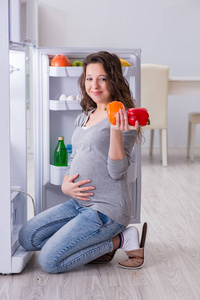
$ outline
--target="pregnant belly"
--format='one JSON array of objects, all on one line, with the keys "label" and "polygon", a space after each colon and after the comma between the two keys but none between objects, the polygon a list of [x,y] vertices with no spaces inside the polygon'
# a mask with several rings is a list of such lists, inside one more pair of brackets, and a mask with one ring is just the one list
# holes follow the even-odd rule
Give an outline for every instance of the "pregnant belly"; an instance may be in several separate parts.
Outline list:
[{"label": "pregnant belly", "polygon": [[94,188],[101,187],[105,181],[105,177],[108,178],[107,163],[102,161],[101,162],[100,164],[95,155],[94,157],[90,152],[87,156],[84,160],[82,154],[80,157],[76,155],[73,160],[70,167],[70,174],[69,172],[70,177],[75,174],[79,174],[78,178],[73,182],[77,182],[83,180],[91,180],[91,182],[85,185],[92,185],[96,187]]},{"label": "pregnant belly", "polygon": [[[90,205],[93,203],[108,203],[111,197],[117,198],[116,197],[116,194],[118,199],[121,199],[121,193],[120,180],[116,180],[112,179],[108,172],[107,167],[107,161],[101,160],[101,163],[97,161],[96,156],[92,157],[89,152],[86,159],[80,158],[76,156],[73,161],[70,167],[70,176],[77,174],[79,174],[78,178],[73,182],[78,182],[82,180],[90,180],[92,181],[81,186],[92,186],[96,189],[91,191],[95,194],[90,197],[91,201],[87,203]],[[117,199],[113,202],[118,201]]]}]

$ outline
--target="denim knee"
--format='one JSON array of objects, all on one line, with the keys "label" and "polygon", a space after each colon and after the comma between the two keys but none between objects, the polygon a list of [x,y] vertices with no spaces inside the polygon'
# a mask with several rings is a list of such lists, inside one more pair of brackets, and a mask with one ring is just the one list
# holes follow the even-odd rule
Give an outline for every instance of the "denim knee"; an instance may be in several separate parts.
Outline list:
[{"label": "denim knee", "polygon": [[59,271],[56,265],[57,265],[57,262],[55,258],[53,259],[51,259],[50,255],[44,251],[42,250],[44,249],[42,249],[39,254],[38,258],[38,262],[41,268],[48,273],[59,273]]},{"label": "denim knee", "polygon": [[26,250],[29,251],[31,251],[40,250],[38,249],[32,245],[31,241],[32,235],[32,231],[31,233],[28,225],[28,223],[26,223],[26,224],[22,226],[19,232],[18,237],[20,245]]}]

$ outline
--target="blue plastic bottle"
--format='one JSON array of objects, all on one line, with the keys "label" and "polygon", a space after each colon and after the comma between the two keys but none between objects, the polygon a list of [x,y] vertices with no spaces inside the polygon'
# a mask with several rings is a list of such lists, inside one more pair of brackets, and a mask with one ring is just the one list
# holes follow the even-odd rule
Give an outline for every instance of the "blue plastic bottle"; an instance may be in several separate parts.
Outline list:
[{"label": "blue plastic bottle", "polygon": [[71,144],[67,144],[66,146],[67,154],[67,166],[70,158],[70,156],[72,152],[72,145]]}]

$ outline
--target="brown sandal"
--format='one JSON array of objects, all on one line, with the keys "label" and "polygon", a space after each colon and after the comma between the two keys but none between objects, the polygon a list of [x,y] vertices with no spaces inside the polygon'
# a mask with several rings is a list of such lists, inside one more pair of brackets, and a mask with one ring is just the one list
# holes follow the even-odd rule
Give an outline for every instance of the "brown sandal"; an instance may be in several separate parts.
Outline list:
[{"label": "brown sandal", "polygon": [[141,240],[140,244],[140,248],[135,250],[129,251],[125,251],[129,258],[126,260],[118,264],[120,267],[128,269],[137,269],[141,268],[144,264],[145,260],[144,259],[144,251],[146,238],[147,230],[147,223],[145,222],[143,226]]},{"label": "brown sandal", "polygon": [[90,262],[88,263],[91,264],[102,264],[110,262],[113,258],[117,249],[116,249],[111,252],[105,254]]}]

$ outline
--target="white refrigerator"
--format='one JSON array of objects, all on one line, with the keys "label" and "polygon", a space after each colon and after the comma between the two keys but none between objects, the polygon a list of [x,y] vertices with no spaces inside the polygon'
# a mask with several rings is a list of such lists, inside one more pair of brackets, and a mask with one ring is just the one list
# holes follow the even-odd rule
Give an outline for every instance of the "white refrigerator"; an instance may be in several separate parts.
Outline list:
[{"label": "white refrigerator", "polygon": [[[98,48],[36,48],[34,44],[10,41],[8,31],[5,26],[4,35],[4,41],[1,54],[4,58],[2,62],[2,71],[0,77],[1,83],[0,120],[0,138],[1,142],[0,153],[0,164],[1,168],[0,175],[1,192],[0,203],[0,239],[2,243],[0,259],[0,274],[20,273],[31,258],[32,253],[25,251],[18,243],[18,232],[27,219],[27,165],[27,95],[30,87],[33,101],[34,166],[35,174],[34,198],[36,214],[48,208],[68,200],[67,196],[63,195],[61,191],[61,183],[66,167],[57,167],[53,165],[53,156],[59,135],[64,137],[66,144],[70,144],[73,131],[75,118],[82,111],[78,100],[58,101],[61,94],[78,96],[79,92],[77,81],[82,71],[82,67],[51,67],[50,63],[53,56],[60,54],[66,55],[71,60],[83,60],[88,54],[102,50],[117,54],[120,58],[124,58],[131,63],[131,67],[123,67],[123,74],[129,83],[133,96],[136,100],[138,106],[140,106],[140,49]],[[141,147],[139,143],[134,146],[128,173],[129,186],[133,204],[132,223],[140,223],[141,191]],[[31,77],[31,88],[27,83]],[[7,19],[7,26],[9,29],[9,19]]]}]

